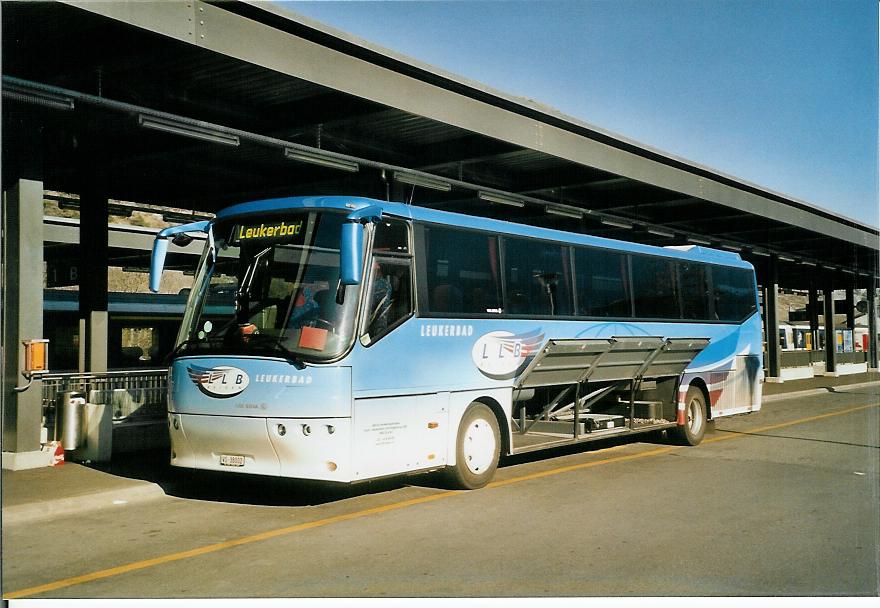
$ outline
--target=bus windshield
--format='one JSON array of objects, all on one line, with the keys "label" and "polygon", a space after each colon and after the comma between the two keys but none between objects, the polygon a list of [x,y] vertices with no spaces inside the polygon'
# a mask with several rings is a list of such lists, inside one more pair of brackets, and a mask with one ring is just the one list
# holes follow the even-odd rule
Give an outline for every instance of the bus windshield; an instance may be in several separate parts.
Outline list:
[{"label": "bus windshield", "polygon": [[344,215],[339,213],[311,211],[271,216],[249,217],[219,222],[213,227],[214,243],[207,245],[197,272],[173,355],[220,354],[282,357],[294,361],[334,359],[344,353],[351,344],[357,303],[357,286],[344,286],[339,294],[339,243]]}]

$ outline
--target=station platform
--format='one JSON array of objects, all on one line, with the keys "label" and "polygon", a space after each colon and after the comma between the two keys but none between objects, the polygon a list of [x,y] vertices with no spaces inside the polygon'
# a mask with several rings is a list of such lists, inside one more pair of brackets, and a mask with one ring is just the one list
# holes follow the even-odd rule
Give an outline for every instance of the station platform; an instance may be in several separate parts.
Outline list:
[{"label": "station platform", "polygon": [[880,382],[880,372],[874,371],[870,372],[835,377],[831,376],[819,376],[804,379],[790,380],[780,383],[765,382],[763,386],[763,394],[765,398],[790,395],[794,393],[820,391],[832,389],[835,387],[859,384],[867,382]]},{"label": "station platform", "polygon": [[[130,504],[158,499],[165,496],[162,486],[167,486],[171,477],[183,474],[165,464],[165,451],[150,450],[139,453],[127,454],[111,463],[98,465],[86,465],[69,462],[59,466],[18,471],[2,470],[2,524],[6,526],[28,523],[37,524],[42,520],[99,510],[117,508]],[[840,377],[820,377],[764,385],[764,402],[770,402],[800,396],[819,394],[839,388],[880,384],[880,373],[873,372]]]}]

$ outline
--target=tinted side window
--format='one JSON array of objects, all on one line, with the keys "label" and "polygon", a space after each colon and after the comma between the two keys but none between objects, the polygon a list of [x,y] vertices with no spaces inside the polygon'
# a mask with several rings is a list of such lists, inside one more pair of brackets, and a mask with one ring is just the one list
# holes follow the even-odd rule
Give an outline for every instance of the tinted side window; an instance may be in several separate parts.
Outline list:
[{"label": "tinted side window", "polygon": [[402,320],[409,316],[413,309],[412,297],[410,263],[408,259],[375,257],[372,265],[365,337],[366,343],[375,342]]},{"label": "tinted side window", "polygon": [[756,307],[753,275],[749,270],[717,266],[713,266],[711,270],[712,276],[714,306],[716,319],[724,321],[740,321],[754,311]]},{"label": "tinted side window", "polygon": [[506,292],[505,313],[512,314],[551,316],[567,316],[573,314],[572,297],[572,277],[569,252],[568,248],[562,245],[525,239],[503,238],[504,249]]},{"label": "tinted side window", "polygon": [[675,268],[673,260],[655,257],[633,255],[632,260],[632,270],[633,292],[636,317],[648,318],[675,319],[680,317]]},{"label": "tinted side window", "polygon": [[707,265],[694,262],[678,262],[678,268],[682,307],[682,319],[695,319],[704,320],[711,319],[710,308],[711,298],[709,280],[709,271]]},{"label": "tinted side window", "polygon": [[424,310],[433,313],[481,314],[501,312],[500,283],[500,273],[497,236],[432,226],[424,228],[425,251],[426,299]]},{"label": "tinted side window", "polygon": [[601,317],[631,317],[631,304],[629,294],[628,268],[626,255],[617,252],[594,249],[577,248],[575,252],[575,263],[577,274],[578,315]]},{"label": "tinted side window", "polygon": [[409,253],[409,247],[407,223],[403,221],[395,219],[384,219],[376,224],[373,248],[374,252],[383,252],[398,253],[402,254]]}]

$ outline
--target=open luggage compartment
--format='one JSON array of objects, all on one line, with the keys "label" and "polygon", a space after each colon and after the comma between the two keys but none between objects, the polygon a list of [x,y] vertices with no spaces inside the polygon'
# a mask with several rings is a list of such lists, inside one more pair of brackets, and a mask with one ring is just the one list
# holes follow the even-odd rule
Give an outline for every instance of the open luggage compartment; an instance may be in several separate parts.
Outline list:
[{"label": "open luggage compartment", "polygon": [[639,431],[658,430],[675,426],[678,387],[682,373],[710,341],[706,338],[674,338],[625,336],[605,339],[550,339],[525,370],[514,388],[513,427],[513,454],[554,446]]}]

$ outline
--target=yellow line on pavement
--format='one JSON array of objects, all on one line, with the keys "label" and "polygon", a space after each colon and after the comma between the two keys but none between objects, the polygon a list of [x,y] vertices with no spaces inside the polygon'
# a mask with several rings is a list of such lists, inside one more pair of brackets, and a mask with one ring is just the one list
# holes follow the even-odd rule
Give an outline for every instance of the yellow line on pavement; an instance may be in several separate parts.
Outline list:
[{"label": "yellow line on pavement", "polygon": [[851,413],[868,409],[880,407],[878,404],[864,405],[799,419],[792,421],[784,422],[752,429],[742,433],[733,432],[729,434],[712,437],[704,440],[703,443],[713,443],[766,432],[780,428],[806,423]]},{"label": "yellow line on pavement", "polygon": [[[235,547],[382,513],[439,500],[462,494],[462,491],[445,491],[439,493],[303,523],[246,536],[193,549],[169,554],[52,582],[4,594],[2,599],[17,599],[94,581]],[[663,455],[682,448],[678,446],[668,446],[634,454],[616,456],[551,469],[491,482],[487,487],[495,488],[598,466]],[[781,428],[847,414],[880,406],[871,404],[761,427],[749,430],[747,435],[735,433],[704,439],[703,444],[745,437]]]},{"label": "yellow line on pavement", "polygon": [[[537,472],[502,480],[492,482],[486,487],[498,487],[521,482],[602,465],[656,456],[682,449],[682,446],[668,446],[634,454],[624,455],[559,467],[545,471]],[[748,431],[748,433],[734,433],[703,439],[702,444],[711,443],[745,437],[781,428],[846,414],[879,406],[875,404],[870,404],[790,421],[756,428]]]}]

